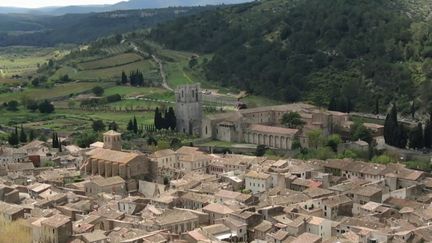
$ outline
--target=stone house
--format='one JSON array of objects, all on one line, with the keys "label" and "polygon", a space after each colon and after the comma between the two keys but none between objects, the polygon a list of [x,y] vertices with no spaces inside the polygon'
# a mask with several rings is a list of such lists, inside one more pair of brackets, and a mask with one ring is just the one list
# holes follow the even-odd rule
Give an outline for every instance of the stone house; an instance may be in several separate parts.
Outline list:
[{"label": "stone house", "polygon": [[0,185],[0,201],[2,201],[8,203],[18,203],[20,199],[19,198],[19,191],[14,188],[4,185]]},{"label": "stone house", "polygon": [[271,175],[260,172],[254,171],[249,171],[245,176],[245,188],[250,191],[254,194],[267,191],[269,189],[273,186],[272,183],[272,179]]},{"label": "stone house", "polygon": [[353,202],[351,199],[344,195],[336,195],[338,196],[329,197],[322,200],[321,207],[323,211],[324,217],[330,220],[333,220],[339,216],[348,216],[348,217],[352,216]]},{"label": "stone house", "polygon": [[213,203],[209,204],[203,208],[201,210],[209,215],[209,224],[215,224],[216,220],[223,218],[226,218],[229,214],[234,212],[232,209],[222,204],[216,203]]},{"label": "stone house", "polygon": [[0,202],[0,226],[7,224],[8,224],[13,221],[15,221],[19,219],[24,218],[25,211],[24,208],[18,205],[6,203],[4,202]]},{"label": "stone house", "polygon": [[118,210],[126,214],[133,215],[141,211],[146,207],[150,200],[144,198],[130,196],[120,200],[118,203]]},{"label": "stone house", "polygon": [[106,178],[100,177],[102,176],[98,176],[90,179],[90,181],[85,184],[85,190],[86,194],[91,195],[96,195],[100,193],[107,193],[114,194],[123,195],[126,193],[126,189],[125,182],[121,177],[117,176]]},{"label": "stone house", "polygon": [[57,243],[68,242],[68,241],[72,235],[72,221],[67,217],[63,215],[58,214],[41,221],[41,241],[44,242]]},{"label": "stone house", "polygon": [[353,202],[353,213],[354,215],[358,215],[360,211],[360,207],[371,201],[374,202],[381,203],[382,201],[382,188],[377,187],[372,185],[366,185],[368,186],[364,186],[356,188],[350,191],[347,195],[348,197],[352,198]]},{"label": "stone house", "polygon": [[199,217],[191,212],[183,210],[167,210],[160,216],[156,220],[156,226],[160,229],[166,229],[174,233],[179,234],[184,233],[188,231],[194,230],[195,228],[199,227]]}]

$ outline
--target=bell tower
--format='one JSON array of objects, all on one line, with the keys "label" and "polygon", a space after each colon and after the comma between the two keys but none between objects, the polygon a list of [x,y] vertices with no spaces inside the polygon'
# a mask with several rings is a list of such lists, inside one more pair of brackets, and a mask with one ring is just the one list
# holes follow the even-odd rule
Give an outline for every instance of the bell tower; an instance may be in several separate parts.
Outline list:
[{"label": "bell tower", "polygon": [[103,134],[103,140],[104,144],[103,148],[105,149],[109,149],[113,150],[120,151],[122,150],[122,146],[121,133],[116,132],[116,131],[111,130]]},{"label": "bell tower", "polygon": [[195,135],[199,136],[201,132],[202,108],[202,94],[200,84],[190,84],[178,86],[175,91],[176,101],[176,107],[175,111],[176,119],[176,125],[177,131],[191,135]]}]

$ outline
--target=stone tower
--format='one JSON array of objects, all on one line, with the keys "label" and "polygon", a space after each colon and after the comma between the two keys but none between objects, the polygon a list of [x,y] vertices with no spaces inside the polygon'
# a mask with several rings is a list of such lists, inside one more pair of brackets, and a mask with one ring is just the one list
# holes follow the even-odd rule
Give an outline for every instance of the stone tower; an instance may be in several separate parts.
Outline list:
[{"label": "stone tower", "polygon": [[123,150],[122,149],[122,144],[121,133],[116,132],[116,131],[111,130],[103,134],[103,140],[104,144],[103,148],[105,149],[109,149],[119,151]]},{"label": "stone tower", "polygon": [[176,127],[178,132],[182,132],[191,135],[195,135],[199,136],[201,132],[202,108],[202,94],[200,84],[190,84],[186,85],[182,85],[177,87],[175,92],[176,100],[176,107],[175,111],[176,119]]}]

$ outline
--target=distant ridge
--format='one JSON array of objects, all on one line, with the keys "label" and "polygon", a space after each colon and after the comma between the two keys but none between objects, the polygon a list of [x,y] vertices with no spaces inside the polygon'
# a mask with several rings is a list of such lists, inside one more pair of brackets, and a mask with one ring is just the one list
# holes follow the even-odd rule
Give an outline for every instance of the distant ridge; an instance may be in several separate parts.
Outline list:
[{"label": "distant ridge", "polygon": [[6,7],[0,7],[0,14],[28,14],[51,15],[78,14],[98,12],[105,12],[119,10],[148,9],[154,8],[158,8],[177,7],[182,6],[186,7],[191,6],[219,5],[224,4],[236,4],[253,1],[251,0],[131,0],[129,1],[125,1],[110,5],[83,5],[59,7],[49,7],[33,9],[22,8]]}]

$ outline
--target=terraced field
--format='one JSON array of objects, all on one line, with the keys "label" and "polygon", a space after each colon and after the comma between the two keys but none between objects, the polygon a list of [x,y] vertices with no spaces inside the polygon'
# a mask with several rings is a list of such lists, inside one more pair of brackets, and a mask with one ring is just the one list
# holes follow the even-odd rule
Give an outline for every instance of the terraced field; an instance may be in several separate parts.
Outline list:
[{"label": "terraced field", "polygon": [[44,48],[22,47],[13,47],[11,48],[0,48],[0,78],[6,78],[10,77],[14,75],[18,75],[22,76],[30,74],[34,72],[38,69],[38,66],[48,62],[49,59],[58,59],[64,56],[68,51],[59,49],[51,48]]},{"label": "terraced field", "polygon": [[26,98],[38,100],[55,98],[58,97],[68,96],[72,94],[75,94],[90,90],[94,87],[99,85],[101,85],[95,82],[76,82],[72,83],[62,84],[57,85],[52,88],[48,89],[44,88],[27,88],[23,90],[25,91],[14,93],[8,93],[0,94],[0,103],[7,102],[13,100],[19,101],[25,97]]},{"label": "terraced field", "polygon": [[102,59],[88,62],[81,63],[77,65],[79,70],[90,70],[103,69],[112,67],[116,67],[142,61],[143,59],[142,57],[134,53],[126,53],[118,55]]},{"label": "terraced field", "polygon": [[105,60],[105,58],[96,62],[92,62],[91,65],[100,67],[99,69],[89,70],[83,70],[81,71],[73,67],[69,66],[63,67],[56,71],[56,73],[50,78],[53,80],[59,79],[66,74],[74,80],[87,81],[97,81],[102,80],[115,81],[120,79],[122,71],[125,71],[127,74],[133,71],[140,70],[142,71],[150,77],[157,77],[158,72],[155,64],[150,60],[143,60],[123,65],[106,67],[103,67]]}]

